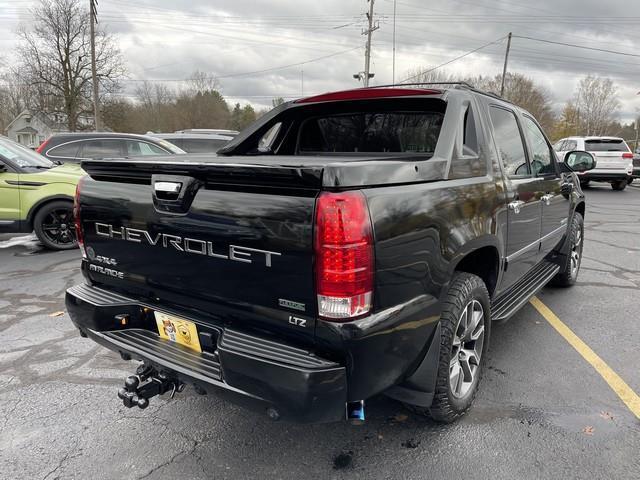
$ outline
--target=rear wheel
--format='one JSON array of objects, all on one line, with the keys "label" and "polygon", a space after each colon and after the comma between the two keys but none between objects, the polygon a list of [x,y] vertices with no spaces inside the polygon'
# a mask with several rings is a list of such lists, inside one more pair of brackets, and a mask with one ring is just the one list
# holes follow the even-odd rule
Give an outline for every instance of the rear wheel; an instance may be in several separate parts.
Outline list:
[{"label": "rear wheel", "polygon": [[77,243],[73,215],[73,203],[65,201],[53,201],[43,206],[36,214],[34,220],[34,229],[37,236],[40,241],[46,248],[54,250],[63,250],[77,248]]},{"label": "rear wheel", "polygon": [[621,191],[625,189],[627,185],[627,180],[621,180],[619,181],[615,181],[611,183],[612,189],[616,191]]},{"label": "rear wheel", "polygon": [[488,347],[491,320],[489,294],[483,281],[477,275],[461,272],[455,276],[443,305],[443,310],[440,318],[441,326],[440,354],[434,399],[430,408],[408,406],[411,410],[417,413],[431,416],[436,421],[449,423],[454,421],[465,413],[471,405],[477,392]]}]

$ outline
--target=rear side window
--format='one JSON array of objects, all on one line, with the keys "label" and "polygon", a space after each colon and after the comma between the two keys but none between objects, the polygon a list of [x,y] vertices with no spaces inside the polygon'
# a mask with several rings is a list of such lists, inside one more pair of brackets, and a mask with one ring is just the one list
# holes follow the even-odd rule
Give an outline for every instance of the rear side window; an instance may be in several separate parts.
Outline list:
[{"label": "rear side window", "polygon": [[82,157],[91,159],[112,158],[122,157],[123,155],[121,149],[121,141],[116,139],[94,139],[81,142],[83,144],[82,149]]},{"label": "rear side window", "polygon": [[54,147],[45,151],[46,156],[53,158],[76,158],[78,154],[79,149],[81,142],[74,141],[76,142],[65,143]]},{"label": "rear side window", "polygon": [[626,143],[622,140],[616,139],[617,140],[601,139],[594,139],[590,140],[585,140],[585,149],[590,152],[628,152],[630,151]]},{"label": "rear side window", "polygon": [[529,169],[526,159],[525,149],[519,127],[514,113],[508,110],[498,107],[491,107],[490,112],[491,119],[494,129],[494,134],[498,149],[499,155],[508,176],[526,176],[530,174]]},{"label": "rear side window", "polygon": [[146,142],[131,140],[125,140],[126,150],[126,155],[130,157],[143,156],[161,155],[165,155],[168,153],[166,151],[152,144]]},{"label": "rear side window", "polygon": [[189,153],[214,153],[218,150],[228,142],[224,140],[214,139],[194,139],[184,138],[182,142],[181,148]]},{"label": "rear side window", "polygon": [[440,132],[444,115],[438,112],[374,112],[372,113],[351,113],[312,118],[306,121],[302,126],[299,139],[298,149],[299,153],[400,153],[433,154]]}]

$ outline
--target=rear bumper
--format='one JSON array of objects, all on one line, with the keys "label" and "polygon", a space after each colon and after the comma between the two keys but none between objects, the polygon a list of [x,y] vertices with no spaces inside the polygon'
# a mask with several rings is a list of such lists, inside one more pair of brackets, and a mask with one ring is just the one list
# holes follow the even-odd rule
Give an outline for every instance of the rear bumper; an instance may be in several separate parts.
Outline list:
[{"label": "rear bumper", "polygon": [[[96,287],[79,285],[66,290],[66,306],[73,322],[83,334],[109,349],[120,353],[123,357],[143,360],[161,370],[169,372],[187,383],[195,384],[206,391],[219,392],[231,400],[264,412],[269,408],[276,409],[282,418],[297,422],[309,423],[337,421],[344,418],[347,398],[347,376],[345,367],[335,362],[321,358],[308,351],[222,326],[205,325],[189,317],[197,324],[203,352],[198,353],[163,339],[156,333],[152,310],[156,307]],[[123,326],[116,316],[127,315],[127,325]]]},{"label": "rear bumper", "polygon": [[629,173],[625,170],[601,170],[603,171],[591,170],[593,171],[581,172],[577,172],[579,180],[583,182],[586,181],[598,181],[607,182],[625,180],[629,179]]}]

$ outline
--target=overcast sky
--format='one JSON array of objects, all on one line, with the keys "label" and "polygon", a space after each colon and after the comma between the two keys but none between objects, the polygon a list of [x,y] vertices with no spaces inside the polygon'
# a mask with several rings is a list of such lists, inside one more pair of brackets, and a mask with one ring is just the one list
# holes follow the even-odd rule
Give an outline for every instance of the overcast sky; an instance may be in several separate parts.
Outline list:
[{"label": "overcast sky", "polygon": [[[367,0],[99,0],[99,20],[101,25],[117,35],[129,72],[124,94],[131,95],[140,79],[158,80],[177,87],[196,68],[219,76],[222,93],[231,101],[249,102],[258,107],[270,105],[272,97],[282,96],[287,99],[331,90],[358,87],[352,75],[364,69],[364,36],[360,33],[366,24]],[[640,55],[640,3],[636,0],[452,0],[396,0],[396,82],[405,79],[410,68],[436,66],[507,35],[510,31],[518,35]],[[579,79],[586,74],[609,76],[616,82],[622,103],[621,118],[629,121],[640,108],[640,58],[574,48],[517,38],[512,43],[509,70],[530,76],[549,90],[559,109],[572,94]],[[376,0],[374,11],[380,27],[373,35],[372,60],[373,84],[392,83],[393,0]],[[444,67],[450,72],[461,75],[478,74],[494,75],[501,73],[506,40],[501,41]],[[0,0],[0,56],[9,56],[15,44],[15,30],[20,23],[29,26],[28,8],[34,0],[10,1]]]}]

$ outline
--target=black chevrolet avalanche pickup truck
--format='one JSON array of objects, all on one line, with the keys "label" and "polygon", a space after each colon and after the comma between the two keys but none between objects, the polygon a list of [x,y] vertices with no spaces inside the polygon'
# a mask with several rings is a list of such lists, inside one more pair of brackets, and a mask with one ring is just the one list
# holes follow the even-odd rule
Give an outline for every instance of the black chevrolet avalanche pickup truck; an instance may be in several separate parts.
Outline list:
[{"label": "black chevrolet avalanche pickup truck", "polygon": [[85,283],[67,289],[66,306],[80,333],[126,358],[142,361],[117,394],[127,407],[146,407],[153,395],[179,392],[189,384],[199,393],[215,392],[258,409],[274,419],[309,422],[365,419],[365,400],[381,393],[439,421],[452,422],[471,407],[486,360],[492,321],[508,319],[548,282],[567,287],[576,281],[582,255],[585,200],[575,173],[595,167],[590,153],[573,151],[560,163],[539,124],[528,112],[495,96],[459,84],[440,89],[425,85],[358,89],[305,98],[279,106],[244,131],[214,156],[185,155],[126,160],[91,160],[81,163],[88,174],[78,185],[75,207],[77,237],[82,249]]}]

